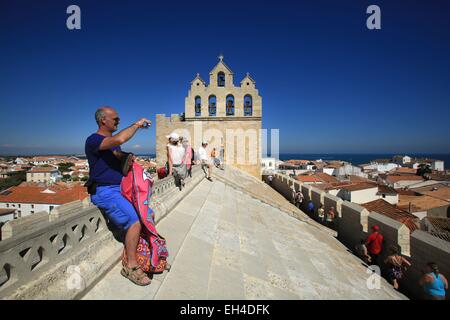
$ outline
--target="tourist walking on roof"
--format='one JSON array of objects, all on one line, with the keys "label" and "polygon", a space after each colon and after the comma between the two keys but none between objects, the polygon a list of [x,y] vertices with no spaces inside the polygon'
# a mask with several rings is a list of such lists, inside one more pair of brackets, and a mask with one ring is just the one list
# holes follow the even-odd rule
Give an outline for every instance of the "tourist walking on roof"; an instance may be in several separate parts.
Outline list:
[{"label": "tourist walking on roof", "polygon": [[295,188],[294,184],[293,186],[292,184],[291,191],[291,203],[295,205],[297,200],[297,194]]},{"label": "tourist walking on roof", "polygon": [[396,246],[392,246],[389,248],[390,254],[384,261],[388,268],[388,281],[393,285],[394,289],[399,290],[399,281],[402,279],[404,271],[412,264],[402,256],[400,255]]},{"label": "tourist walking on roof", "polygon": [[322,223],[324,223],[325,215],[325,211],[322,204],[321,203],[318,209],[318,221]]},{"label": "tourist walking on roof", "polygon": [[125,232],[124,246],[128,259],[127,264],[123,266],[123,271],[126,277],[138,285],[148,285],[151,281],[149,277],[142,271],[137,261],[136,253],[142,227],[137,212],[133,206],[121,193],[120,185],[124,176],[120,159],[121,151],[120,145],[130,140],[140,128],[146,128],[151,124],[150,120],[143,118],[124,129],[117,134],[112,135],[118,128],[120,120],[119,116],[115,109],[108,107],[102,107],[97,110],[95,114],[95,119],[98,126],[98,130],[87,138],[85,144],[85,151],[89,164],[89,179],[87,183],[88,191],[94,204],[103,210],[108,219],[117,227]]},{"label": "tourist walking on roof", "polygon": [[192,166],[193,154],[193,150],[187,138],[186,137],[182,137],[181,141],[183,146],[185,150],[185,158],[184,163],[186,166],[186,177],[192,177]]},{"label": "tourist walking on roof", "polygon": [[335,223],[335,215],[336,215],[334,207],[330,207],[329,211],[327,213],[326,218],[326,222],[329,228],[334,228],[335,226],[334,221]]},{"label": "tourist walking on roof", "polygon": [[379,227],[375,225],[375,226],[372,227],[372,232],[368,237],[366,240],[366,245],[373,265],[375,265],[379,266],[379,256],[382,251],[382,247],[384,238],[382,234],[379,231]]},{"label": "tourist walking on roof", "polygon": [[426,266],[426,270],[419,281],[419,284],[424,287],[425,298],[429,300],[446,300],[446,290],[448,290],[448,282],[445,276],[439,272],[439,269],[437,264],[433,262],[429,262]]},{"label": "tourist walking on roof", "polygon": [[176,185],[178,185],[181,190],[184,185],[184,180],[186,176],[186,166],[184,162],[185,160],[185,149],[179,142],[180,138],[177,133],[174,132],[167,136],[166,136],[169,140],[167,147],[168,171],[168,176],[173,175],[175,179]]},{"label": "tourist walking on roof", "polygon": [[315,208],[314,204],[310,199],[307,206],[307,211],[309,214],[309,215],[313,216],[315,212]]},{"label": "tourist walking on roof", "polygon": [[365,244],[365,240],[361,238],[360,242],[355,248],[356,253],[359,258],[363,260],[366,264],[370,264],[371,260],[371,257],[369,256],[367,248]]},{"label": "tourist walking on roof", "polygon": [[[211,174],[212,176],[212,166],[211,161],[208,156],[206,149],[206,148],[208,144],[209,143],[203,142],[201,147],[199,148],[198,153],[199,160],[201,164],[202,168],[202,169],[205,173],[206,177],[209,181],[212,181]],[[207,168],[207,171],[204,169]]]},{"label": "tourist walking on roof", "polygon": [[267,179],[268,180],[268,184],[271,186],[272,186],[273,176],[271,175],[269,175]]},{"label": "tourist walking on roof", "polygon": [[304,198],[302,193],[300,189],[296,192],[296,204],[295,202],[296,207],[300,209],[303,202],[303,200]]},{"label": "tourist walking on roof", "polygon": [[217,156],[217,152],[216,148],[212,148],[214,149],[212,150],[210,155],[211,157],[211,159],[213,163],[216,168],[221,168],[221,165],[220,160]]}]

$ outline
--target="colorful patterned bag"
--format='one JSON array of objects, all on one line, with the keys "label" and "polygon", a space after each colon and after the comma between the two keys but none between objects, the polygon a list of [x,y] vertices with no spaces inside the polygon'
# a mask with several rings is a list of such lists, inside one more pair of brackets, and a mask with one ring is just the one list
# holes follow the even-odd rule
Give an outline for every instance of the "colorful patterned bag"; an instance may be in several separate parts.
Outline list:
[{"label": "colorful patterned bag", "polygon": [[[157,232],[154,221],[154,214],[149,205],[148,201],[151,195],[151,189],[153,181],[150,175],[137,163],[133,162],[131,169],[127,175],[122,179],[121,186],[121,192],[124,197],[131,202],[138,213],[142,224],[142,229],[137,250],[137,261],[144,272],[153,273],[160,273],[164,271],[167,263],[168,251],[166,245],[166,240]],[[122,255],[122,262],[125,266],[128,261],[125,248]]]}]

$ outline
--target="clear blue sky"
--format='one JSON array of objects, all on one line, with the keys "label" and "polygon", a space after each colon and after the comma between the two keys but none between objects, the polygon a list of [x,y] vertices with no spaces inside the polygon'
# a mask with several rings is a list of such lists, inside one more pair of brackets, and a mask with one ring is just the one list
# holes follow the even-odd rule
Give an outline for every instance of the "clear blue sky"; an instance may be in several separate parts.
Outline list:
[{"label": "clear blue sky", "polygon": [[[280,128],[281,152],[317,153],[338,152],[450,153],[450,1],[441,0],[425,1],[356,1],[249,1],[152,1],[48,0],[32,1],[16,0],[0,2],[0,154],[61,153],[83,153],[85,137],[96,130],[93,113],[100,105],[111,105],[120,112],[122,128],[141,117],[155,118],[156,113],[182,113],[189,83],[198,71],[206,81],[220,53],[224,54],[226,63],[235,71],[235,85],[250,71],[263,98],[263,128]],[[148,131],[140,131],[124,149],[140,153],[154,153],[155,128]],[[72,4],[80,5],[82,15],[82,30],[70,32],[66,27],[66,7]],[[366,28],[366,7],[374,3],[381,7],[382,30],[371,31]]]}]

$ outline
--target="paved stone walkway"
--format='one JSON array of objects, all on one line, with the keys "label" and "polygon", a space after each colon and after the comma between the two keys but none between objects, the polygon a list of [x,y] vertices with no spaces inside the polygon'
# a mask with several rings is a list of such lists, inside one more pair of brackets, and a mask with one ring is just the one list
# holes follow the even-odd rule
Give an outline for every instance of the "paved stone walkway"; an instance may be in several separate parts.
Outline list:
[{"label": "paved stone walkway", "polygon": [[143,287],[136,286],[120,275],[120,263],[114,267],[83,299],[407,299],[396,291],[382,278],[381,289],[368,290],[366,283],[368,276],[362,262],[346,250],[347,249],[327,232],[313,224],[298,220],[271,206],[253,198],[215,178],[214,182],[204,180],[165,218],[157,226],[160,233],[168,239],[172,269],[169,273],[154,276],[151,286]]}]

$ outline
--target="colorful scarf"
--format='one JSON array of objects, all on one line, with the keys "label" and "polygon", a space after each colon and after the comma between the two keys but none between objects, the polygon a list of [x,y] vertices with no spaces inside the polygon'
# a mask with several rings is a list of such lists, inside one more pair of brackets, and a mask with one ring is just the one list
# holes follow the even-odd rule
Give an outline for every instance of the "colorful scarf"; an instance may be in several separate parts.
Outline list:
[{"label": "colorful scarf", "polygon": [[[160,273],[164,271],[166,264],[166,260],[168,256],[168,251],[166,245],[166,240],[158,234],[155,226],[153,210],[149,206],[149,200],[152,191],[153,179],[137,162],[133,162],[131,169],[126,176],[122,179],[121,186],[121,193],[133,206],[138,214],[142,225],[142,229],[136,253],[137,261],[144,272],[155,273]],[[122,259],[122,263],[126,264],[128,259],[124,248]]]}]

